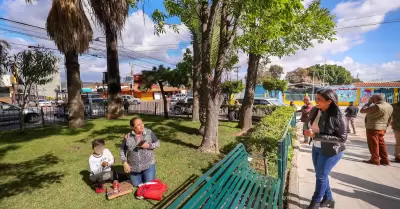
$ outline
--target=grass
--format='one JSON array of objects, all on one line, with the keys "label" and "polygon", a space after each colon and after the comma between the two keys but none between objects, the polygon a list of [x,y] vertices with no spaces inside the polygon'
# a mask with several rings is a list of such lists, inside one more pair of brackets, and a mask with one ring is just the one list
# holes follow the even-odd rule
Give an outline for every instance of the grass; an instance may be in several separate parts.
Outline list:
[{"label": "grass", "polygon": [[[106,147],[110,149],[116,160],[115,166],[113,168],[121,172],[123,170],[119,159],[118,152],[123,135],[129,131],[129,117],[114,121],[101,119],[89,121],[85,128],[77,130],[70,130],[63,126],[55,126],[28,130],[24,133],[13,131],[0,133],[0,202],[1,208],[115,208],[151,208],[157,203],[141,200],[136,200],[133,195],[127,195],[114,200],[107,201],[104,194],[96,194],[88,184],[88,158],[91,153],[91,141],[96,138],[104,138],[106,142]],[[196,177],[208,170],[214,161],[219,160],[220,156],[198,152],[197,148],[201,142],[201,136],[197,134],[198,123],[184,120],[174,119],[166,120],[160,117],[143,116],[146,126],[154,131],[161,141],[161,147],[155,151],[157,163],[157,177],[165,182],[169,187],[167,195],[173,192],[188,179]],[[219,142],[221,149],[232,145],[232,143],[237,143],[234,134],[240,131],[236,127],[236,123],[219,122]]]}]

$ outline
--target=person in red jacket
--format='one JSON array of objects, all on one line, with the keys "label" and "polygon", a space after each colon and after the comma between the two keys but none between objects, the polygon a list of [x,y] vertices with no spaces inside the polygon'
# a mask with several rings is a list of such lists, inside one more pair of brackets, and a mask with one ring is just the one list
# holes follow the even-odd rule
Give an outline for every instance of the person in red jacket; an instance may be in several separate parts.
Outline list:
[{"label": "person in red jacket", "polygon": [[[313,107],[312,103],[311,102],[309,97],[307,96],[305,96],[303,100],[304,104],[301,109],[296,112],[301,112],[302,114],[300,119],[303,124],[303,131],[306,130],[308,130],[308,123],[310,119],[310,113]],[[309,141],[309,137],[305,135],[304,134],[304,139],[303,143],[308,143]]]}]

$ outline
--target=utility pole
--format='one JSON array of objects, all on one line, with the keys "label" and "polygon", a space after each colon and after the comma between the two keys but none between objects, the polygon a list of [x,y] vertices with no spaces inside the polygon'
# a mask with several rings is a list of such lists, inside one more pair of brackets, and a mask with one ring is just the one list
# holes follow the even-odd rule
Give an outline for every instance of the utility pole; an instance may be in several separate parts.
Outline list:
[{"label": "utility pole", "polygon": [[325,63],[323,69],[323,84],[325,87],[325,73],[326,61],[326,57],[324,57]]},{"label": "utility pole", "polygon": [[239,67],[235,66],[237,67],[234,67],[235,70],[237,75],[237,82],[239,79]]},{"label": "utility pole", "polygon": [[314,82],[314,76],[315,72],[313,69],[313,75],[312,80],[313,82],[312,86],[313,84],[312,91],[312,101],[314,101],[314,96],[315,92],[313,91],[315,91]]},{"label": "utility pole", "polygon": [[133,98],[134,96],[134,64],[133,63],[129,63],[131,67],[131,74],[132,78],[131,83],[131,91]]}]

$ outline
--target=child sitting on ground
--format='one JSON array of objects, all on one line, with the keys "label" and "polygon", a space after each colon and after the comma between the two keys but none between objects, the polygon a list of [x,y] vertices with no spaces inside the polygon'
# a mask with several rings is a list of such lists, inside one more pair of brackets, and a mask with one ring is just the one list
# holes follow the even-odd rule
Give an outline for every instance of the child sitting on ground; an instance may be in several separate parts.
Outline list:
[{"label": "child sitting on ground", "polygon": [[105,148],[105,143],[103,139],[96,139],[92,142],[92,146],[93,152],[89,158],[90,179],[95,185],[95,189],[96,193],[104,193],[104,183],[107,181],[111,181],[114,179],[114,175],[111,169],[111,166],[114,162],[114,158],[110,150]]}]

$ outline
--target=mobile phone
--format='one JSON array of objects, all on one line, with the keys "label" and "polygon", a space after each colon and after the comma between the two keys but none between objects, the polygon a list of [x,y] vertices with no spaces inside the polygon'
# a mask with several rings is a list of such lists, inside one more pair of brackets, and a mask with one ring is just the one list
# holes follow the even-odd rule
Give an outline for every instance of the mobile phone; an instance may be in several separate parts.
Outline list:
[{"label": "mobile phone", "polygon": [[138,147],[142,147],[145,142],[146,141],[140,141],[137,146]]}]

